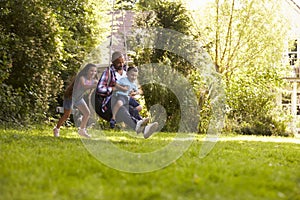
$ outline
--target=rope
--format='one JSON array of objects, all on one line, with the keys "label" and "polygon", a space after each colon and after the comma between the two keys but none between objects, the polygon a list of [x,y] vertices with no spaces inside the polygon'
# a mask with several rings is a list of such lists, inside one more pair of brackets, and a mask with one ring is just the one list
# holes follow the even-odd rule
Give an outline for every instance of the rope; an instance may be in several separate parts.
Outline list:
[{"label": "rope", "polygon": [[111,29],[110,42],[109,57],[109,65],[111,62],[112,50],[113,34],[114,22],[114,18],[115,8],[114,10],[115,6],[115,0],[113,0],[112,10],[111,25]]},{"label": "rope", "polygon": [[[122,16],[123,30],[124,43],[124,47],[125,55],[124,54],[125,62],[126,67],[127,65],[128,59],[127,44],[125,22],[124,11],[123,7],[123,3],[121,1],[121,12]],[[115,0],[113,0],[112,10],[111,27],[110,43],[109,56],[109,63],[111,63],[112,51],[113,35],[114,22],[115,10]]]},{"label": "rope", "polygon": [[115,4],[115,0],[113,0],[112,11],[111,26],[110,44],[109,55],[109,59],[108,74],[108,79],[107,84],[109,85],[111,81],[111,76],[110,65],[112,57],[112,46],[113,36],[114,20]]},{"label": "rope", "polygon": [[122,15],[123,29],[124,42],[125,58],[125,65],[127,66],[128,59],[127,50],[127,45],[126,36],[125,23],[124,12],[123,7],[123,3],[121,3],[121,11]]}]

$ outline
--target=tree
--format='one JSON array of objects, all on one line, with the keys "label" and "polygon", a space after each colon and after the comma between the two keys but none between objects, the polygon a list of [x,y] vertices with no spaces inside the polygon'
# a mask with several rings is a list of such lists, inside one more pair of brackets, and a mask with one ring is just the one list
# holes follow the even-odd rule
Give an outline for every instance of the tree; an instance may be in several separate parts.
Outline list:
[{"label": "tree", "polygon": [[1,105],[5,105],[1,111],[0,122],[22,122],[24,125],[27,122],[41,122],[51,115],[49,108],[57,106],[57,95],[62,93],[65,79],[69,76],[76,73],[81,66],[85,57],[89,52],[103,37],[102,33],[106,31],[105,22],[105,17],[96,12],[105,10],[106,6],[105,1],[93,0],[74,0],[70,1],[62,0],[52,1],[45,0],[41,1],[33,0],[16,0],[6,1],[0,1],[0,24],[1,38],[0,45],[1,51],[0,56],[0,70],[6,72],[1,74],[1,97],[0,101]]},{"label": "tree", "polygon": [[[137,16],[136,25],[143,28],[155,27],[159,27],[166,29],[174,30],[185,35],[189,35],[189,28],[191,25],[186,9],[180,1],[173,2],[161,0],[154,1],[139,1],[138,10],[143,11]],[[168,68],[163,65],[170,66],[175,70],[187,77],[195,68],[187,61],[183,58],[167,50],[151,48],[153,49],[146,49],[138,45],[134,44],[131,46],[137,54],[135,58],[135,64],[139,66],[141,74],[143,74],[143,64],[150,63],[160,63],[157,65],[153,66],[152,74],[172,74]],[[165,108],[167,117],[167,121],[163,131],[177,131],[179,127],[180,115],[182,114],[180,110],[180,104],[186,100],[179,101],[178,97],[168,88],[156,83],[144,85],[142,87],[144,93],[145,100],[148,110],[152,105],[159,104]],[[181,49],[184,51],[189,49],[185,48],[184,50],[184,45],[178,47],[175,41],[167,40],[163,42],[170,47],[174,44],[173,48]],[[185,83],[178,79],[172,84],[178,85],[178,87]],[[197,114],[193,115],[196,107],[190,109],[190,116],[193,116],[197,117]],[[181,95],[187,98],[186,93]],[[150,76],[150,74],[145,74],[145,76]],[[193,119],[190,117],[191,122]]]},{"label": "tree", "polygon": [[[29,0],[20,1],[16,0],[12,1],[1,1],[1,8],[6,11],[1,14],[1,28],[2,34],[10,36],[3,43],[4,52],[11,62],[2,64],[10,67],[9,75],[2,79],[2,87],[12,89],[11,98],[8,93],[2,97],[6,106],[3,110],[2,120],[6,121],[12,118],[18,118],[24,122],[30,119],[34,121],[41,118],[43,114],[48,108],[48,103],[53,103],[54,101],[52,94],[56,95],[59,90],[61,82],[56,76],[56,69],[51,65],[54,60],[58,60],[61,52],[61,46],[57,41],[58,37],[57,30],[58,25],[56,20],[51,17],[51,10],[43,6],[42,2],[33,2]],[[17,99],[21,98],[22,102],[7,101],[14,98],[15,95]],[[6,59],[3,54],[1,60]],[[4,95],[7,92],[3,90]]]},{"label": "tree", "polygon": [[287,27],[286,22],[281,12],[279,1],[265,0],[266,1],[255,0],[251,1],[245,0],[214,0],[202,13],[193,16],[194,20],[195,28],[193,32],[195,36],[203,45],[209,53],[217,66],[217,70],[222,74],[226,83],[227,93],[227,103],[230,109],[228,117],[236,122],[240,125],[244,123],[254,126],[259,121],[266,122],[264,126],[269,126],[273,123],[275,119],[273,111],[275,107],[274,102],[275,92],[283,85],[282,74],[286,72],[286,67],[281,63]]},{"label": "tree", "polygon": [[122,9],[126,10],[130,10],[134,9],[135,3],[136,5],[137,0],[115,0],[115,7],[116,11],[117,9],[121,10]]}]

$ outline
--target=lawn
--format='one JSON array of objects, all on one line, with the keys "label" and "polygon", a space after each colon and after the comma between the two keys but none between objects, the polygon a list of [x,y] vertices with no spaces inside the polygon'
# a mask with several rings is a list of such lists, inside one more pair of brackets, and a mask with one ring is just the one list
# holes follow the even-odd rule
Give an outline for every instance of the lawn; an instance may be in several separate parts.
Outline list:
[{"label": "lawn", "polygon": [[[53,138],[51,127],[38,127],[26,130],[0,129],[0,199],[7,200],[16,199],[41,200],[86,199],[124,200],[145,199],[154,200],[158,199],[167,200],[183,199],[212,200],[276,200],[280,199],[293,200],[300,200],[300,139],[267,137],[236,137],[222,136],[213,149],[205,158],[199,158],[199,152],[203,143],[204,136],[196,136],[191,145],[179,159],[173,161],[169,165],[157,170],[145,173],[133,173],[123,172],[103,164],[98,157],[91,153],[88,145],[93,143],[98,146],[105,145],[105,141],[92,139],[83,141],[78,137],[74,128],[62,128],[60,138]],[[111,143],[118,148],[133,152],[150,152],[169,144],[176,134],[168,133],[159,133],[146,140],[134,137],[120,131],[103,131]],[[118,158],[111,155],[111,161]],[[122,167],[122,158],[119,162]]]}]

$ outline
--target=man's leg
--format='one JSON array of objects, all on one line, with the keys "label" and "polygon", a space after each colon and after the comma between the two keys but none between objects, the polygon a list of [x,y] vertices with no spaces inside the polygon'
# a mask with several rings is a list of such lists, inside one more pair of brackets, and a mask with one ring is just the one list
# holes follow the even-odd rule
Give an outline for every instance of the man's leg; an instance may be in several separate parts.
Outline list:
[{"label": "man's leg", "polygon": [[119,109],[119,110],[116,116],[116,121],[119,122],[123,122],[134,130],[136,129],[136,127],[137,119],[136,119],[130,115],[129,111],[127,110],[129,109],[124,106],[121,106]]},{"label": "man's leg", "polygon": [[113,105],[112,112],[112,119],[114,119],[115,121],[116,115],[121,106],[123,106],[123,102],[121,100],[117,100],[117,102]]},{"label": "man's leg", "polygon": [[113,95],[111,99],[111,103],[112,117],[110,120],[110,127],[113,128],[115,127],[116,121],[116,116],[120,107],[124,105],[122,96],[117,96]]}]

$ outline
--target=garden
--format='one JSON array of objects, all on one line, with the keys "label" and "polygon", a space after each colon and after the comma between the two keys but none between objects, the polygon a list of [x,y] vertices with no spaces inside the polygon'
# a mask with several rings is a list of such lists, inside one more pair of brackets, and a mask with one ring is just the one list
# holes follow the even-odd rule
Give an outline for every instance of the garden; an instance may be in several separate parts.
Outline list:
[{"label": "garden", "polygon": [[[287,80],[292,69],[291,60],[282,58],[286,48],[296,50],[295,42],[286,42],[287,36],[291,36],[292,28],[280,1],[240,0],[209,1],[204,5],[191,7],[188,0],[109,0],[1,0],[0,7],[0,131],[0,199],[10,200],[59,199],[138,199],[263,200],[300,200],[300,140],[294,111],[289,106],[297,103],[287,89],[293,88]],[[68,88],[89,62],[94,68],[94,76],[97,83],[103,72],[115,60],[111,60],[113,51],[123,51],[126,65],[138,67],[138,80],[141,92],[138,101],[143,108],[139,114],[144,118],[149,117],[150,123],[157,122],[158,129],[147,139],[128,128],[128,124],[118,123],[114,129],[110,128],[110,123],[96,114],[95,91],[89,87],[84,95],[90,111],[86,138],[77,130],[84,117],[78,106],[62,124],[58,134],[52,131],[65,111],[62,107]],[[293,66],[298,64],[297,58],[292,57]],[[296,84],[298,77],[292,77]]]}]

